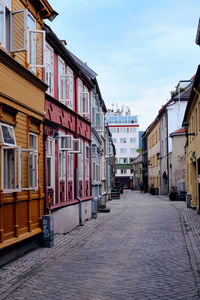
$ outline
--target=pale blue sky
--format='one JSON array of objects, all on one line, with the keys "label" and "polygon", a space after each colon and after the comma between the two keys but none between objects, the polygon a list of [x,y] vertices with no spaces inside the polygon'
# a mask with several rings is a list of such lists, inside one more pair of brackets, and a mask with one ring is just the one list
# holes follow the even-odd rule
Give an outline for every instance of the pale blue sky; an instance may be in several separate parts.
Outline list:
[{"label": "pale blue sky", "polygon": [[119,107],[123,104],[128,105],[133,113],[139,115],[140,129],[145,130],[155,117],[159,109],[170,97],[170,93],[180,80],[190,79],[195,73],[200,60],[200,48],[195,43],[196,34],[200,12],[200,0],[165,0],[161,1],[155,0],[69,0],[62,1],[49,0],[50,4],[59,14],[53,22],[47,22],[55,32],[59,38],[66,40],[68,49],[89,65],[98,75],[98,80],[103,97],[108,108],[117,103]]}]

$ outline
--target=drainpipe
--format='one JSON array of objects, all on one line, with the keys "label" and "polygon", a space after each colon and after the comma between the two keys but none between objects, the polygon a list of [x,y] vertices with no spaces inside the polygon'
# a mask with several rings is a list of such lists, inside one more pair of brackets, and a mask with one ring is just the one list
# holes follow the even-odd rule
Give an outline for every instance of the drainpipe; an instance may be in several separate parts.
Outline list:
[{"label": "drainpipe", "polygon": [[167,171],[168,177],[167,190],[169,194],[169,178],[170,180],[169,173],[169,154],[168,139],[168,111],[166,110],[167,113],[166,116],[167,132]]},{"label": "drainpipe", "polygon": [[79,206],[79,225],[82,226],[84,225],[82,221],[82,203],[79,197],[79,193],[78,184],[79,183],[78,176],[78,170],[76,167],[75,171],[76,185],[76,199],[78,200]]}]

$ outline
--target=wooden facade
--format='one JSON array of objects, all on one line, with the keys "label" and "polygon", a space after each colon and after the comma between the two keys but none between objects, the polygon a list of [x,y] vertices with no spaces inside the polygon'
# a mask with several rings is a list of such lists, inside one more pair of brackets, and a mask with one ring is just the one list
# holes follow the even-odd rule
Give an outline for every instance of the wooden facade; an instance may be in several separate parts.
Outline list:
[{"label": "wooden facade", "polygon": [[[11,1],[6,1],[4,7],[4,13],[9,12],[10,18],[5,23],[0,25],[5,26],[5,34],[9,32],[6,27],[8,23],[12,24],[11,33],[11,44],[5,43],[9,38],[6,34],[1,41],[0,52],[0,125],[1,134],[0,145],[1,150],[0,161],[1,172],[0,177],[0,249],[1,249],[41,233],[41,219],[44,212],[44,174],[43,135],[44,105],[45,93],[47,86],[42,80],[43,73],[41,64],[36,61],[34,62],[35,66],[29,64],[31,62],[30,53],[25,40],[29,28],[25,28],[25,19],[30,17],[35,27],[34,30],[41,30],[43,23],[43,18],[49,17],[53,11],[47,1],[32,1],[15,0]],[[37,53],[35,52],[35,58],[37,61]],[[20,10],[20,13],[15,12]]]}]

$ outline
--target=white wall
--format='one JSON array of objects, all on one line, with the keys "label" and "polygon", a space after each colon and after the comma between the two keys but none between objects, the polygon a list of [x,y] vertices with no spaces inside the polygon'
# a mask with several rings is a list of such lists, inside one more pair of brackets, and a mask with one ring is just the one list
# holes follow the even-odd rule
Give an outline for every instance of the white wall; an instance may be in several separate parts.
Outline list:
[{"label": "white wall", "polygon": [[171,152],[172,150],[172,139],[170,138],[169,137],[170,134],[179,129],[182,128],[182,124],[185,111],[187,103],[187,101],[181,101],[180,103],[178,102],[174,103],[167,107],[168,113],[168,152]]}]

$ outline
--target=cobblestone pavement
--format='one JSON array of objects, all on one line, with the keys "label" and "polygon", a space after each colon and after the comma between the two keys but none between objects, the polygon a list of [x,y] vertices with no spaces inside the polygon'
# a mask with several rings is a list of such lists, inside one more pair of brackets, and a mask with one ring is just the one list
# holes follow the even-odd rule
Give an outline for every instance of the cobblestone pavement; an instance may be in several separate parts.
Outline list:
[{"label": "cobblestone pavement", "polygon": [[125,191],[120,200],[114,200],[108,203],[112,211],[108,214],[99,214],[97,219],[89,221],[83,226],[65,235],[56,235],[55,240],[55,245],[54,249],[41,248],[27,254],[0,269],[0,299],[38,300],[47,299],[99,300],[106,299],[134,300],[157,299],[170,300],[199,299],[200,283],[200,221],[200,217],[193,209],[187,209],[184,202],[170,202],[167,197],[156,196],[130,191]]}]

